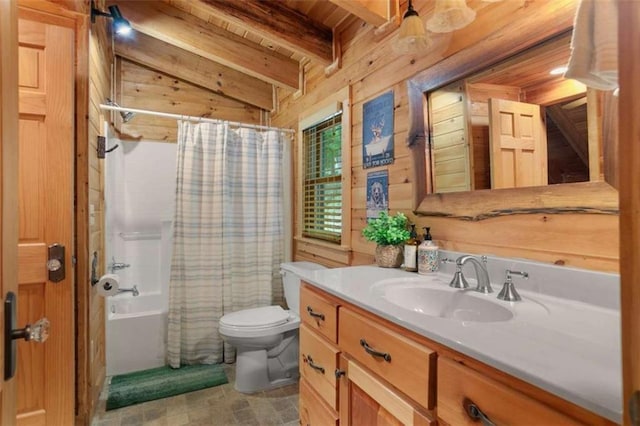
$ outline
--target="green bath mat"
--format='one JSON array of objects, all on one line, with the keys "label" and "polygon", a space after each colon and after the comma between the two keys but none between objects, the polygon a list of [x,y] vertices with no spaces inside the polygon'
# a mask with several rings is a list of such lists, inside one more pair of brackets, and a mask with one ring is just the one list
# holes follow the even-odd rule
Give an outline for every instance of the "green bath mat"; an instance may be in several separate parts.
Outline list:
[{"label": "green bath mat", "polygon": [[114,376],[111,381],[106,406],[107,411],[139,403],[168,397],[219,385],[229,383],[221,364],[213,365],[187,365],[177,369],[173,369],[168,366]]}]

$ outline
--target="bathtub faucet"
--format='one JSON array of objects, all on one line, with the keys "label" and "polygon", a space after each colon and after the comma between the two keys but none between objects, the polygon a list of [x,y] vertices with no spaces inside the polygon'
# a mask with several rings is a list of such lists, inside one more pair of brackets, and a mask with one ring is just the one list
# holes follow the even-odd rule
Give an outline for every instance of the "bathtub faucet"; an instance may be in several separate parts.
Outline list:
[{"label": "bathtub faucet", "polygon": [[122,288],[118,289],[118,293],[131,292],[134,297],[139,295],[139,292],[136,285],[135,285],[131,288]]},{"label": "bathtub faucet", "polygon": [[116,263],[115,258],[112,257],[112,261],[110,265],[109,264],[109,268],[113,274],[116,270],[122,270],[122,269],[130,267],[130,264],[128,264],[121,262],[117,262]]}]

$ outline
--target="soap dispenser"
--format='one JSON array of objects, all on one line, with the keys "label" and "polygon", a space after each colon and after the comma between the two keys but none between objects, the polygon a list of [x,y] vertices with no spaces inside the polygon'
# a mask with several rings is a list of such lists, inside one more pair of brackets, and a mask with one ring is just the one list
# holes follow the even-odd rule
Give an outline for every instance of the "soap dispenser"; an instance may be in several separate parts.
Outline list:
[{"label": "soap dispenser", "polygon": [[424,227],[425,232],[423,241],[418,248],[418,273],[424,275],[429,274],[438,270],[439,248],[432,240],[429,227]]},{"label": "soap dispenser", "polygon": [[420,243],[418,239],[417,233],[415,228],[416,224],[411,224],[411,227],[409,239],[405,242],[404,247],[404,270],[411,272],[415,272],[418,270],[417,263],[417,253],[418,247]]}]

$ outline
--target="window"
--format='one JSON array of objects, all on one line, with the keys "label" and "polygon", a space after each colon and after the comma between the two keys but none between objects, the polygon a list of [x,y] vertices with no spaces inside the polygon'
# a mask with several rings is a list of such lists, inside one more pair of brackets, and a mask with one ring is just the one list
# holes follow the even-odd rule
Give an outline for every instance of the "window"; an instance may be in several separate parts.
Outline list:
[{"label": "window", "polygon": [[340,244],[342,231],[342,112],[340,111],[321,122],[303,130],[303,157],[304,161],[303,178],[303,219],[302,236],[325,240]]}]

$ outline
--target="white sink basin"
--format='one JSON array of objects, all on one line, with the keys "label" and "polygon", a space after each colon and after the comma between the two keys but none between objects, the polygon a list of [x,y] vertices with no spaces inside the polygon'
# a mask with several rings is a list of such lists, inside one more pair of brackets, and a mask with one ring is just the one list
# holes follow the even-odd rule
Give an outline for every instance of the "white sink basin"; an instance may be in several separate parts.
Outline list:
[{"label": "white sink basin", "polygon": [[374,293],[388,302],[403,309],[427,316],[469,322],[495,322],[508,321],[514,317],[514,313],[508,302],[501,302],[495,298],[496,293],[486,295],[470,290],[460,290],[449,288],[446,283],[438,279],[426,278],[394,279],[381,281],[373,286]]}]

